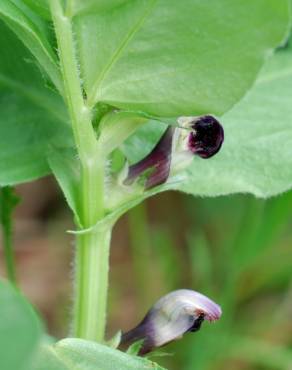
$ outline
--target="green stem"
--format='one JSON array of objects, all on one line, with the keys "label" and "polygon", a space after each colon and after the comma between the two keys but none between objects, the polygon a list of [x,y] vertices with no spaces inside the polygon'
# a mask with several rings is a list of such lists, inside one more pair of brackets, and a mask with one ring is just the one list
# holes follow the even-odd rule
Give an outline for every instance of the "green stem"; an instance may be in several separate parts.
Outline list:
[{"label": "green stem", "polygon": [[91,121],[91,111],[86,105],[84,99],[79,75],[71,22],[69,18],[65,16],[59,0],[50,0],[51,11],[54,23],[58,46],[60,61],[64,82],[65,96],[67,103],[72,124],[72,127],[77,148],[82,163],[89,162],[93,155],[96,154],[96,142],[94,130]]},{"label": "green stem", "polygon": [[11,283],[16,286],[17,284],[15,269],[15,261],[13,248],[12,231],[13,227],[12,222],[12,213],[14,208],[18,202],[18,198],[13,194],[13,188],[7,186],[0,189],[0,219],[2,226],[2,234],[5,263],[8,278]]},{"label": "green stem", "polygon": [[[60,0],[50,0],[50,6],[56,34],[61,68],[64,81],[65,96],[72,124],[72,128],[79,157],[81,169],[80,192],[81,211],[80,220],[85,229],[91,227],[104,217],[104,192],[105,158],[96,139],[91,120],[92,113],[84,101],[81,83],[79,76],[78,66],[71,22],[70,18],[64,13]],[[109,261],[108,259],[110,234],[112,225],[108,225],[105,229],[86,234],[80,234],[77,238],[76,265],[75,270],[74,330],[73,335],[90,340],[103,341],[105,325],[106,300],[108,284],[107,278]]]},{"label": "green stem", "polygon": [[104,335],[106,319],[106,309],[107,297],[108,277],[109,263],[108,265],[111,230],[111,224],[107,227],[103,227],[103,229],[93,233],[79,235],[77,239],[76,268],[76,297],[74,330],[74,334],[78,337],[82,337],[88,339],[102,341]]},{"label": "green stem", "polygon": [[12,241],[11,222],[10,225],[4,228],[3,229],[3,244],[5,261],[7,276],[9,280],[12,284],[16,285],[15,261],[14,256],[13,245]]}]

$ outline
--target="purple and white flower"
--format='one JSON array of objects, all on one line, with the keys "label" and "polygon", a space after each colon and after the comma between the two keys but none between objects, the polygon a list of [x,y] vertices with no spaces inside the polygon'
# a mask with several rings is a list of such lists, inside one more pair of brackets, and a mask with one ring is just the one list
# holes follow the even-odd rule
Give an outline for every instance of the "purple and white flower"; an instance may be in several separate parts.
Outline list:
[{"label": "purple and white flower", "polygon": [[144,158],[133,165],[129,166],[127,176],[124,181],[124,185],[130,185],[141,176],[145,174],[145,191],[166,182],[172,170],[180,170],[186,167],[195,155],[205,159],[209,158],[215,155],[220,149],[224,140],[224,132],[223,128],[217,119],[210,115],[196,117],[180,117],[178,120],[178,127],[173,126],[169,126],[164,133],[152,151]]},{"label": "purple and white flower", "polygon": [[140,355],[144,355],[156,348],[160,347],[174,340],[181,338],[185,333],[199,330],[204,320],[211,322],[218,320],[221,316],[222,312],[220,306],[204,295],[195,291],[184,289],[180,289],[172,292],[160,298],[148,312],[145,317],[138,326],[128,332],[123,334],[121,342],[123,346],[130,345],[136,341],[143,340],[143,343],[139,353]]}]

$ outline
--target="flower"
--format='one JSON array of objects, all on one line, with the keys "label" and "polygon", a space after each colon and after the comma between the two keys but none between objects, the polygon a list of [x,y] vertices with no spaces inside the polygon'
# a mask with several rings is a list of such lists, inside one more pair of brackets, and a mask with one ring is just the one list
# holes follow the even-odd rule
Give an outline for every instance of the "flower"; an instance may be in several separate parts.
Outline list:
[{"label": "flower", "polygon": [[224,138],[224,132],[223,128],[217,119],[210,115],[195,117],[180,117],[178,120],[179,127],[170,126],[168,127],[152,151],[144,158],[138,162],[128,167],[128,171],[127,176],[123,183],[125,185],[130,185],[138,178],[143,175],[146,177],[145,185],[145,191],[166,182],[173,166],[175,171],[183,169],[190,163],[194,155],[199,156],[204,159],[214,156],[221,148]]},{"label": "flower", "polygon": [[140,340],[144,340],[139,352],[140,355],[143,355],[174,340],[181,338],[187,332],[194,332],[199,330],[204,320],[212,322],[218,320],[221,316],[222,312],[220,306],[204,295],[192,290],[184,289],[180,289],[172,292],[160,298],[148,312],[140,324],[128,332],[123,334],[121,342],[122,345],[130,345],[135,342]]}]

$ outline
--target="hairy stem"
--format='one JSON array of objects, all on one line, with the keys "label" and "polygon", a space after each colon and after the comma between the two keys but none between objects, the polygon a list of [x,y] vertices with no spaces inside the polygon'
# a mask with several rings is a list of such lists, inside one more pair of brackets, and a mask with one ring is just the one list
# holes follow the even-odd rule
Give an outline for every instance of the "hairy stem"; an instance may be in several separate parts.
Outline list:
[{"label": "hairy stem", "polygon": [[[80,193],[81,211],[80,220],[84,229],[89,228],[104,216],[104,179],[105,159],[99,147],[91,121],[92,114],[84,99],[79,73],[71,22],[64,12],[60,0],[50,0],[50,6],[56,34],[61,68],[64,81],[65,96],[72,124],[72,128],[80,160],[81,177],[80,184]],[[107,276],[108,272],[108,254],[111,226],[107,226],[104,230],[81,234],[77,238],[77,244],[75,273],[75,290],[73,335],[90,340],[102,341],[104,336],[105,322],[106,301],[108,282]]]},{"label": "hairy stem", "polygon": [[107,297],[108,277],[109,263],[108,265],[111,230],[111,225],[93,233],[83,234],[79,235],[77,239],[76,268],[76,295],[74,333],[77,337],[82,337],[88,339],[102,341],[104,335],[106,319],[106,309]]}]

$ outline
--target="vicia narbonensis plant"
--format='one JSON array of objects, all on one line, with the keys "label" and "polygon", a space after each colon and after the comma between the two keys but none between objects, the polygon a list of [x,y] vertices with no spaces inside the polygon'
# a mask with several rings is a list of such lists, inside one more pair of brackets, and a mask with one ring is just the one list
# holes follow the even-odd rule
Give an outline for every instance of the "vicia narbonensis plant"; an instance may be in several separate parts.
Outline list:
[{"label": "vicia narbonensis plant", "polygon": [[[73,213],[77,230],[72,231],[76,238],[74,268],[74,290],[71,331],[70,335],[81,339],[66,339],[50,347],[35,368],[41,368],[40,363],[45,362],[50,370],[56,368],[55,355],[64,368],[78,359],[81,369],[130,369],[144,367],[148,362],[102,345],[105,341],[110,239],[113,226],[121,215],[150,196],[166,190],[178,190],[197,195],[213,196],[238,192],[247,192],[266,197],[287,190],[292,185],[291,162],[291,72],[292,50],[288,38],[290,19],[290,2],[286,0],[205,1],[201,0],[0,0],[0,87],[0,147],[0,186],[12,186],[53,173],[57,180]],[[1,294],[18,303],[19,310],[32,329],[26,331],[31,341],[16,334],[1,347],[0,358],[5,358],[6,364],[2,369],[31,368],[31,359],[43,333],[35,317],[19,296],[4,285]],[[201,317],[197,308],[190,317],[190,327],[184,326],[185,331],[199,327],[202,320],[209,317],[208,308],[202,308]],[[162,344],[173,338],[159,339],[147,336],[148,350],[157,343]],[[9,356],[8,348],[14,348],[17,340],[25,355]],[[12,275],[11,243],[7,243],[6,249]],[[157,320],[155,305],[148,317]],[[11,332],[18,332],[15,321],[11,320]],[[9,222],[2,222],[8,236]],[[224,136],[227,140],[219,153]]]}]

